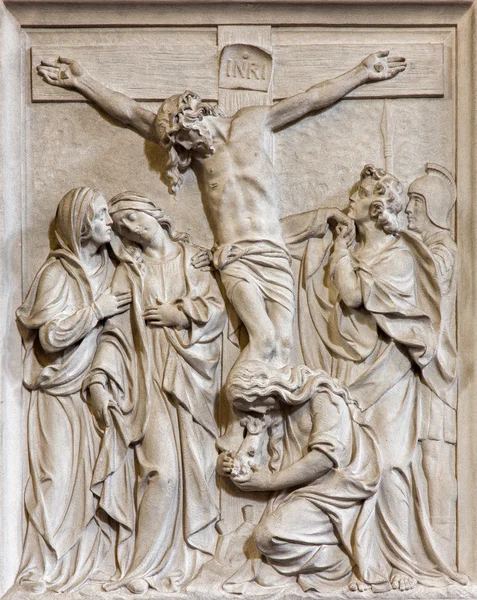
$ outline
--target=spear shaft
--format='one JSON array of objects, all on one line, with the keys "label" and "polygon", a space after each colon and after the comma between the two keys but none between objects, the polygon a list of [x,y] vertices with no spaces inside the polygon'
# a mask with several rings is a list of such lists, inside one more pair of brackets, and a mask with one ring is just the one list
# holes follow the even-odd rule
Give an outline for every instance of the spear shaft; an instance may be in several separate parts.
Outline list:
[{"label": "spear shaft", "polygon": [[381,130],[383,138],[385,168],[386,172],[393,174],[394,169],[394,144],[395,124],[390,106],[386,99],[384,103],[381,125]]}]

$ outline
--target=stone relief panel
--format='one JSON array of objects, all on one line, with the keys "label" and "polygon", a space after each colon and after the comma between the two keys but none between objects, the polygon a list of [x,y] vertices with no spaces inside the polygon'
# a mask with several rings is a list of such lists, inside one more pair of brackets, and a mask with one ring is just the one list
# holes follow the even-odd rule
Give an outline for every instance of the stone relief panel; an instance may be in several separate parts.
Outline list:
[{"label": "stone relief panel", "polygon": [[131,594],[157,598],[173,591],[186,598],[328,594],[339,598],[362,593],[414,594],[431,599],[439,587],[447,597],[472,597],[473,589],[456,561],[456,412],[458,408],[456,322],[458,254],[455,236],[456,178],[456,44],[454,28],[357,28],[221,25],[211,27],[28,29],[24,81],[29,149],[22,278],[27,293],[15,316],[25,350],[23,382],[27,407],[28,473],[25,492],[25,537],[16,583],[5,597],[128,598]]}]

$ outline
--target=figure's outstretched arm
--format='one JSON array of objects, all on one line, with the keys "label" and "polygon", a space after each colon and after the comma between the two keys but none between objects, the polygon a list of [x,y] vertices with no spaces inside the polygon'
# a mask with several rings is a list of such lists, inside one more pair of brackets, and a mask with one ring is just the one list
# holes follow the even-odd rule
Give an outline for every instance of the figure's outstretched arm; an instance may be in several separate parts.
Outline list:
[{"label": "figure's outstretched arm", "polygon": [[56,62],[42,61],[37,67],[38,74],[51,85],[77,91],[106,112],[112,117],[136,130],[144,138],[154,140],[154,125],[155,113],[145,109],[136,101],[123,94],[116,92],[105,86],[89,75],[78,61],[72,59],[59,57]]},{"label": "figure's outstretched arm", "polygon": [[334,78],[317,84],[304,92],[283,100],[270,107],[267,124],[270,129],[276,130],[304,117],[309,113],[323,109],[334,104],[356,88],[364,84],[393,78],[407,68],[405,57],[389,57],[389,51],[380,51],[369,56],[352,70]]},{"label": "figure's outstretched arm", "polygon": [[330,222],[343,226],[347,233],[351,234],[354,230],[354,222],[344,213],[339,209],[335,207],[320,208],[302,213],[291,215],[280,219],[284,239],[287,245],[292,246],[303,242],[313,237],[322,237],[327,233]]}]

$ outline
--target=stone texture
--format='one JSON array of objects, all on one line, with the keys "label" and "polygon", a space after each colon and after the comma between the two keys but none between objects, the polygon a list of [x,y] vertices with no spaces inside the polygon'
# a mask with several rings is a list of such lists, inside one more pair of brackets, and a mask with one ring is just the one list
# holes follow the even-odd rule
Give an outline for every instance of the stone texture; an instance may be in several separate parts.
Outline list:
[{"label": "stone texture", "polygon": [[[2,7],[1,103],[3,168],[0,173],[2,203],[3,245],[0,274],[9,293],[1,295],[4,304],[2,368],[2,497],[3,591],[12,583],[19,560],[22,532],[21,497],[27,470],[24,455],[24,412],[28,397],[21,392],[20,345],[14,324],[14,311],[47,255],[52,222],[59,199],[70,189],[84,184],[100,188],[108,198],[126,189],[139,190],[155,200],[173,216],[178,230],[190,233],[194,242],[210,248],[214,241],[194,173],[188,172],[177,198],[169,197],[160,173],[165,163],[162,150],[85,103],[70,102],[66,90],[59,96],[37,78],[31,99],[31,69],[47,48],[66,48],[95,56],[90,45],[115,43],[144,49],[157,34],[149,20],[153,10],[153,22],[177,26],[162,29],[168,45],[168,57],[173,57],[182,22],[189,26],[201,23],[202,32],[188,26],[186,50],[181,48],[192,74],[196,65],[189,59],[188,46],[203,37],[205,51],[216,61],[215,24],[259,23],[273,44],[285,40],[298,46],[306,38],[308,49],[351,35],[353,47],[360,44],[364,55],[371,49],[363,45],[368,33],[381,45],[388,33],[375,27],[366,28],[367,17],[373,25],[419,25],[423,32],[405,27],[388,34],[402,40],[402,49],[427,36],[426,56],[437,56],[432,86],[425,89],[423,71],[417,86],[406,88],[405,96],[387,101],[396,125],[393,148],[394,173],[406,188],[421,173],[427,161],[443,164],[458,175],[457,238],[461,253],[461,272],[458,310],[461,370],[458,457],[459,485],[459,568],[475,577],[475,550],[471,533],[476,521],[473,437],[476,429],[473,312],[475,295],[474,250],[474,142],[475,92],[471,87],[474,66],[471,13],[465,14],[465,2],[433,2],[432,8],[420,6],[368,8],[351,1],[349,10],[325,4],[287,7],[278,2],[264,2],[258,6],[208,6],[197,18],[197,8],[165,6],[162,14],[150,6],[126,7],[110,18],[110,9],[86,3],[66,11],[50,2],[40,14],[34,1]],[[274,135],[273,158],[281,192],[281,217],[330,205],[344,208],[358,169],[367,162],[384,167],[384,143],[381,126],[384,104],[383,99],[356,98],[312,115]],[[277,98],[312,84],[306,72],[298,82],[287,76],[275,80],[272,93],[258,101],[255,95],[263,92],[244,92],[242,99],[230,98],[230,109]],[[149,67],[134,82],[125,71],[118,76],[124,80],[118,88],[136,97],[162,98],[176,90],[174,86],[160,94],[149,91],[161,87],[161,78],[146,80]],[[244,495],[229,486],[221,489],[223,506],[231,527],[239,524]],[[450,599],[475,597],[477,591],[472,587],[431,591],[419,589],[405,597]],[[86,590],[64,598],[124,598],[127,593]],[[147,24],[145,31],[108,28],[109,23],[118,24],[122,13],[129,24]],[[301,23],[322,24],[328,19],[327,27],[289,27],[291,14]],[[208,96],[226,106],[227,89]],[[30,26],[38,23],[41,27],[20,29],[12,14]],[[94,25],[85,29],[55,29],[60,25]],[[333,24],[339,22],[361,27],[346,31]],[[159,103],[143,102],[143,107],[156,112]],[[23,81],[18,77],[21,48],[23,55]],[[13,590],[9,598],[26,598],[25,592]],[[208,78],[211,90],[217,83],[211,71]],[[298,590],[286,594],[290,598],[304,597]],[[101,58],[94,67],[99,70],[108,63]],[[240,39],[222,34],[224,39],[240,43]],[[331,597],[347,598],[353,595],[345,593]],[[263,507],[263,500],[256,500],[256,507]],[[386,597],[394,598],[399,595],[391,591]],[[29,47],[34,49],[30,63]],[[161,596],[148,593],[144,598]],[[200,590],[192,597],[201,598]]]}]

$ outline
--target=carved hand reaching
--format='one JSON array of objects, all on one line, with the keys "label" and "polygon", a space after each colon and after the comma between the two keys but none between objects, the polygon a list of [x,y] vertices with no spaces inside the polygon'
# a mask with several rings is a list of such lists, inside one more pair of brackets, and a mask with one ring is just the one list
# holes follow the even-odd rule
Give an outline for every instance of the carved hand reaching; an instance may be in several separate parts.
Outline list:
[{"label": "carved hand reaching", "polygon": [[176,306],[170,303],[164,303],[146,309],[143,314],[144,318],[149,326],[154,327],[169,327],[179,329],[187,329],[191,326],[189,320],[185,314]]},{"label": "carved hand reaching", "polygon": [[191,259],[191,265],[195,268],[204,271],[210,271],[213,266],[212,252],[210,250],[204,249],[195,254]]},{"label": "carved hand reaching", "polygon": [[217,459],[216,471],[219,476],[226,477],[230,477],[232,470],[234,461],[231,455],[231,451],[225,451],[220,453]]},{"label": "carved hand reaching", "polygon": [[256,471],[252,471],[246,475],[236,476],[231,476],[232,482],[240,489],[244,491],[264,491],[273,489],[272,479],[273,475],[268,471],[264,469],[261,469]]},{"label": "carved hand reaching", "polygon": [[366,70],[367,76],[367,82],[372,82],[390,79],[402,72],[407,68],[407,63],[405,57],[389,57],[389,49],[372,54],[362,61],[361,66]]},{"label": "carved hand reaching", "polygon": [[112,293],[111,288],[108,288],[95,302],[96,307],[102,318],[107,318],[127,311],[132,300],[131,292],[120,292]]},{"label": "carved hand reaching", "polygon": [[335,229],[334,247],[334,251],[341,250],[346,250],[353,242],[355,237],[354,232],[354,227],[350,231],[345,225],[339,224]]},{"label": "carved hand reaching", "polygon": [[337,226],[335,230],[337,233],[345,235],[348,239],[354,240],[356,234],[354,221],[338,208],[327,208],[327,222],[334,222]]},{"label": "carved hand reaching", "polygon": [[77,60],[61,57],[54,61],[43,60],[36,68],[38,73],[49,85],[77,91],[87,99],[98,106],[115,119],[133,128],[146,139],[155,139],[153,124],[156,116],[154,112],[144,108],[137,102],[124,94],[114,91],[92,77]]},{"label": "carved hand reaching", "polygon": [[59,57],[57,61],[53,62],[42,60],[40,65],[36,66],[38,74],[50,85],[71,89],[77,88],[80,78],[87,74],[85,70],[79,62],[73,59]]},{"label": "carved hand reaching", "polygon": [[108,392],[101,383],[94,383],[89,387],[88,399],[88,403],[90,406],[99,429],[103,431],[110,426],[110,416],[108,408],[112,403]]}]

